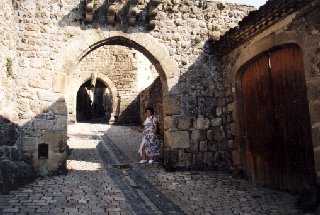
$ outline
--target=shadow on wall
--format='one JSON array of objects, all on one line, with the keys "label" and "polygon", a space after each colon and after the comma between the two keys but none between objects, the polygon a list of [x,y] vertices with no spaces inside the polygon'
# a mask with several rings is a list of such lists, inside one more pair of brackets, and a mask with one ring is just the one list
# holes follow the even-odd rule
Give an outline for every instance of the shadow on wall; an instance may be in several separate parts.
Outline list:
[{"label": "shadow on wall", "polygon": [[20,126],[0,115],[0,193],[6,193],[10,190],[15,189],[19,186],[30,182],[35,179],[38,175],[49,175],[62,173],[66,173],[67,141],[67,111],[64,99],[59,99],[48,108],[29,121]]},{"label": "shadow on wall", "polygon": [[[115,123],[113,124],[126,125],[138,125],[141,123],[140,120],[139,100],[139,96],[138,96],[118,115]],[[121,100],[120,101],[121,103]]]},{"label": "shadow on wall", "polygon": [[174,147],[171,148],[165,145],[164,152],[164,161],[165,165],[168,169],[207,170],[232,170],[232,160],[231,151],[233,140],[230,130],[230,125],[232,122],[232,112],[227,109],[228,104],[232,102],[232,98],[226,98],[225,94],[223,74],[218,67],[219,63],[210,48],[211,39],[204,42],[204,44],[197,57],[190,66],[183,65],[181,61],[179,66],[182,71],[187,71],[180,76],[176,85],[170,90],[170,94],[176,95],[176,99],[174,102],[179,108],[173,111],[175,114],[167,116],[163,119],[171,124],[172,128],[165,128],[165,142],[170,142]]},{"label": "shadow on wall", "polygon": [[140,125],[144,122],[145,118],[145,107],[154,107],[155,113],[159,119],[160,123],[160,132],[163,136],[163,120],[162,97],[162,86],[161,81],[159,76],[152,84],[139,93],[137,97],[128,105],[126,109],[121,112],[116,123],[114,124],[123,125]]}]

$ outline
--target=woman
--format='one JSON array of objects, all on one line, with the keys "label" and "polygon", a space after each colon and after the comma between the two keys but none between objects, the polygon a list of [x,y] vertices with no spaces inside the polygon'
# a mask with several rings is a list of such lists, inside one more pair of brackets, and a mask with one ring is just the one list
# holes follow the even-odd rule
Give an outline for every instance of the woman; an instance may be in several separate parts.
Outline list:
[{"label": "woman", "polygon": [[154,111],[153,108],[149,107],[145,109],[146,113],[146,119],[144,122],[143,138],[138,151],[141,157],[141,159],[140,163],[147,163],[145,162],[153,163],[155,159],[160,153],[160,144],[157,137],[156,132],[157,134],[157,123],[158,123],[157,119],[154,115]]}]

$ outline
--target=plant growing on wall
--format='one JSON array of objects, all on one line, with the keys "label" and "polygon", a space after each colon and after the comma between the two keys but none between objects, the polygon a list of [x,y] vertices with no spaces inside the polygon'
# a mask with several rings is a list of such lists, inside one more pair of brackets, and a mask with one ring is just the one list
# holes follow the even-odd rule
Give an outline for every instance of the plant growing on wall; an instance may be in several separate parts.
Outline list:
[{"label": "plant growing on wall", "polygon": [[95,10],[96,10],[97,4],[98,3],[97,0],[86,0],[85,3],[85,20],[88,22],[92,22]]},{"label": "plant growing on wall", "polygon": [[5,63],[6,67],[6,73],[7,77],[15,78],[14,77],[12,67],[12,59],[8,57],[7,59],[6,57],[6,65]]},{"label": "plant growing on wall", "polygon": [[93,0],[93,6],[95,10],[97,5],[97,0]]}]

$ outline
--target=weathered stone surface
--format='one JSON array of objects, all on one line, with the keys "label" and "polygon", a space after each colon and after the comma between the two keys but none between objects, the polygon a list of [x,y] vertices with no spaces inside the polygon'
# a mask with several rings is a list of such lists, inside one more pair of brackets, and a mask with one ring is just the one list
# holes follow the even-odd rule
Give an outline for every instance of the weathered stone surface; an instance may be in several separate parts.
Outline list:
[{"label": "weathered stone surface", "polygon": [[211,120],[211,125],[214,127],[221,126],[222,124],[222,119],[220,118],[215,118]]},{"label": "weathered stone surface", "polygon": [[313,146],[316,147],[320,146],[320,123],[317,123],[313,125],[312,128],[312,138]]},{"label": "weathered stone surface", "polygon": [[[200,153],[201,152],[206,152],[208,150],[207,145],[207,141],[200,141],[199,146]],[[205,163],[205,160],[204,161]]]},{"label": "weathered stone surface", "polygon": [[48,108],[55,114],[62,115],[66,115],[67,113],[67,106],[64,99],[60,99],[51,106]]},{"label": "weathered stone surface", "polygon": [[178,123],[178,129],[185,130],[190,129],[192,126],[192,118],[183,116],[184,117],[180,117],[177,119]]},{"label": "weathered stone surface", "polygon": [[207,133],[207,138],[210,142],[211,141],[215,140],[214,135],[215,135],[214,130],[208,130]]},{"label": "weathered stone surface", "polygon": [[39,100],[51,102],[53,102],[58,98],[57,94],[54,93],[50,91],[41,91],[43,90],[37,92],[37,93]]},{"label": "weathered stone surface", "polygon": [[200,117],[196,119],[195,124],[195,128],[198,129],[208,129],[210,124],[210,122],[208,118],[204,118]]},{"label": "weathered stone surface", "polygon": [[176,118],[172,116],[167,116],[165,117],[164,118],[164,129],[166,130],[170,128],[171,129],[176,129],[177,125],[176,124]]},{"label": "weathered stone surface", "polygon": [[0,193],[8,193],[9,190],[14,189],[18,186],[26,183],[29,182],[34,179],[35,175],[34,171],[31,165],[26,163],[23,161],[14,161],[7,159],[3,159],[5,160],[0,160],[0,176],[2,180],[1,179],[0,186]]},{"label": "weathered stone surface", "polygon": [[199,142],[204,140],[206,139],[206,135],[204,130],[192,130],[191,135],[191,142],[194,143],[199,143]]},{"label": "weathered stone surface", "polygon": [[64,74],[59,74],[56,76],[55,77],[53,81],[53,88],[55,92],[62,93],[64,92],[66,83],[66,78]]},{"label": "weathered stone surface", "polygon": [[315,101],[310,102],[310,111],[311,121],[312,123],[316,122],[320,122],[320,102],[319,100],[315,100]]},{"label": "weathered stone surface", "polygon": [[164,97],[163,100],[164,114],[169,115],[176,115],[180,114],[181,111],[180,106],[180,102],[178,97],[168,96],[166,97]]},{"label": "weathered stone surface", "polygon": [[9,145],[11,146],[15,144],[18,137],[18,126],[7,119],[0,116],[0,147],[4,145]]},{"label": "weathered stone surface", "polygon": [[186,131],[165,131],[165,140],[168,144],[170,147],[177,148],[189,148],[190,146],[190,140],[189,133]]}]

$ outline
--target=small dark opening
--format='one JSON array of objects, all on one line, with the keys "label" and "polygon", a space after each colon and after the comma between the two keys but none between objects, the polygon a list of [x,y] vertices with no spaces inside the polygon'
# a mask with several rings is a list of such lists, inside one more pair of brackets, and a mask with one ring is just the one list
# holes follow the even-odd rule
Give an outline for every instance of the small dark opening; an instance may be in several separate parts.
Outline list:
[{"label": "small dark opening", "polygon": [[102,81],[98,79],[94,87],[91,83],[91,80],[89,80],[82,85],[79,90],[77,94],[77,122],[95,122],[105,123],[109,122],[111,116],[112,110],[112,96],[109,89]]},{"label": "small dark opening", "polygon": [[48,159],[48,144],[42,143],[43,144],[39,144],[38,147],[38,159]]}]

